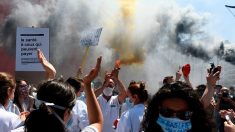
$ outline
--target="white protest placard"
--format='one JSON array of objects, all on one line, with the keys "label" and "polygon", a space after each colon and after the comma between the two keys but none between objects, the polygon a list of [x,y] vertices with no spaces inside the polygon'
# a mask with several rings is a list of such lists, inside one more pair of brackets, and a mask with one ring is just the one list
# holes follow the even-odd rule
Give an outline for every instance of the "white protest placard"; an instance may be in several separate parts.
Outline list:
[{"label": "white protest placard", "polygon": [[22,27],[18,27],[16,33],[16,71],[44,71],[44,70],[41,64],[38,59],[37,54],[37,48],[41,50],[48,61],[49,61],[49,28],[36,28]]},{"label": "white protest placard", "polygon": [[80,43],[82,46],[90,47],[88,46],[94,46],[98,45],[99,40],[102,30],[102,28],[98,28],[98,29],[86,31],[82,33]]}]

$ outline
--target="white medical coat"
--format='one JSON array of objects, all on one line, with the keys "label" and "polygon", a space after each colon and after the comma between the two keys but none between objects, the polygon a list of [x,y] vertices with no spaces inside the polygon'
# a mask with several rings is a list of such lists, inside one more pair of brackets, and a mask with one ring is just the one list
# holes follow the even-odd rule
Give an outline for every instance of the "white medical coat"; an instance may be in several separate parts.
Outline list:
[{"label": "white medical coat", "polygon": [[144,104],[136,104],[138,105],[134,105],[133,108],[132,108],[127,111],[123,113],[117,126],[116,132],[139,132],[140,128],[140,125],[143,119],[144,112],[145,108]]},{"label": "white medical coat", "polygon": [[116,119],[119,118],[119,114],[120,106],[118,99],[118,96],[112,96],[108,102],[107,101],[101,94],[97,99],[101,108],[101,109],[103,116],[104,121],[103,126],[103,132],[115,132],[115,130],[113,128],[113,124]]}]

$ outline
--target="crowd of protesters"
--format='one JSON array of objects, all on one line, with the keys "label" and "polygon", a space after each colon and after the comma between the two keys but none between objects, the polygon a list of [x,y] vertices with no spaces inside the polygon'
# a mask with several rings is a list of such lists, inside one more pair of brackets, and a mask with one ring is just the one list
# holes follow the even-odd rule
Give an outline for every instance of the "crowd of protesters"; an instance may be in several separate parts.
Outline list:
[{"label": "crowd of protesters", "polygon": [[[103,84],[97,88],[92,88],[92,83],[97,76],[100,70],[102,62],[102,57],[98,57],[96,64],[86,76],[78,75],[74,77],[69,77],[65,82],[63,78],[56,79],[56,70],[52,64],[46,60],[42,52],[38,50],[38,58],[45,70],[47,76],[36,88],[31,86],[27,80],[17,80],[9,74],[4,72],[0,72],[0,131],[7,132],[116,132],[196,132],[235,132],[235,95],[233,87],[229,88],[217,84],[222,70],[222,66],[219,66],[208,69],[206,79],[208,83],[199,85],[194,88],[189,79],[189,65],[185,66],[182,71],[176,71],[176,76],[166,76],[163,80],[162,85],[152,96],[148,91],[147,84],[143,81],[131,81],[127,89],[119,76],[120,67],[115,67],[112,71],[105,73]],[[81,100],[80,97],[85,95],[85,99]],[[185,81],[179,81],[182,76]]]}]

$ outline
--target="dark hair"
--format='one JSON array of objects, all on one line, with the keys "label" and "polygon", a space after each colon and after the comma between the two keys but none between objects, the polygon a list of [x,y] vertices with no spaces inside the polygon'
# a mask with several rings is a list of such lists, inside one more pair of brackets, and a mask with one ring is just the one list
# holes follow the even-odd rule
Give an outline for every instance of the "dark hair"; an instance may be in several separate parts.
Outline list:
[{"label": "dark hair", "polygon": [[15,91],[13,103],[16,104],[19,109],[20,112],[23,112],[24,111],[23,106],[20,102],[19,99],[19,89],[22,82],[23,81],[27,82],[25,83],[27,84],[29,83],[25,80],[21,79],[22,80],[16,80],[16,91]]},{"label": "dark hair", "polygon": [[26,117],[25,124],[25,132],[66,132],[66,130],[65,126],[55,115],[54,110],[47,106],[43,103],[39,108],[38,110],[33,110],[27,118]]},{"label": "dark hair", "polygon": [[206,85],[202,84],[200,86],[199,84],[196,88],[196,91],[198,94],[200,98],[203,94],[206,88]]},{"label": "dark hair", "polygon": [[10,74],[4,72],[0,72],[0,104],[4,105],[5,104],[7,99],[8,99],[8,91],[9,87],[11,89],[15,89],[15,82],[13,78]]},{"label": "dark hair", "polygon": [[169,83],[169,79],[173,79],[173,76],[167,76],[165,77],[164,77],[163,81],[163,85],[164,85]]},{"label": "dark hair", "polygon": [[67,79],[66,82],[67,83],[73,87],[75,91],[75,93],[79,92],[82,84],[83,82],[83,80],[81,79],[76,79],[75,77],[71,77]]},{"label": "dark hair", "polygon": [[[45,131],[59,131],[63,132],[65,131],[64,124],[58,122],[61,122],[56,115],[57,115],[62,119],[63,119],[65,111],[67,108],[71,110],[75,104],[76,98],[76,96],[72,88],[64,83],[56,80],[50,80],[39,85],[37,95],[37,99],[40,100],[50,103],[52,103],[58,106],[64,107],[66,109],[59,109],[58,107],[48,106],[44,104],[41,105],[38,110],[36,110],[30,113],[25,122],[25,128],[26,132]],[[57,120],[54,122],[52,121]]]},{"label": "dark hair", "polygon": [[177,81],[178,82],[176,82],[172,84],[167,84],[160,88],[158,92],[154,95],[148,106],[145,114],[143,119],[142,126],[143,131],[148,132],[156,131],[161,132],[162,130],[160,126],[156,122],[158,118],[159,114],[159,106],[161,106],[163,101],[170,98],[179,98],[185,100],[187,103],[189,108],[193,113],[191,119],[192,127],[191,132],[197,132],[204,131],[208,132],[212,131],[211,124],[212,123],[207,116],[202,104],[199,99],[199,97],[196,93],[190,86],[185,83]]},{"label": "dark hair", "polygon": [[129,85],[128,89],[132,95],[135,95],[135,93],[138,97],[140,101],[140,102],[144,102],[147,101],[148,97],[148,93],[146,89],[145,88],[145,83],[140,81],[139,82],[131,81]]},{"label": "dark hair", "polygon": [[221,85],[216,85],[215,88],[216,89],[220,90],[220,88],[221,90],[223,86]]}]

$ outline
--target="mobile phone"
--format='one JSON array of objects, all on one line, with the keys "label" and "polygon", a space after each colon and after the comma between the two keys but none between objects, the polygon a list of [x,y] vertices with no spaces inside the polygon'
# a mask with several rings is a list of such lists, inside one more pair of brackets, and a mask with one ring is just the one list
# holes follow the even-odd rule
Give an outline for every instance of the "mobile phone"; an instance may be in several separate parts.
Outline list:
[{"label": "mobile phone", "polygon": [[209,71],[211,74],[211,71],[215,69],[215,67],[214,63],[210,63],[211,67]]},{"label": "mobile phone", "polygon": [[218,71],[221,70],[217,67],[219,66],[215,67],[214,63],[210,63],[211,65],[211,67],[209,71],[211,74],[212,69],[213,70],[213,74],[214,74]]},{"label": "mobile phone", "polygon": [[231,120],[229,116],[230,115],[225,115],[226,122],[227,121],[231,121]]}]

